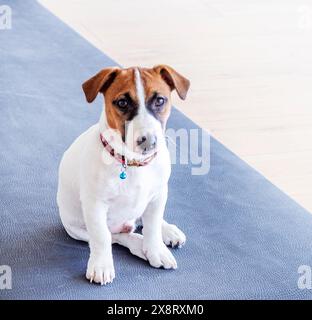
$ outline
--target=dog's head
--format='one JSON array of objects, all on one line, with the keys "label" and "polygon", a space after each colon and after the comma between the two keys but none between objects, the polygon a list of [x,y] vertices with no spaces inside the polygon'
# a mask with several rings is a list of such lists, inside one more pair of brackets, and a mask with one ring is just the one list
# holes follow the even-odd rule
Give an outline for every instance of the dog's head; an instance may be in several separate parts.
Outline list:
[{"label": "dog's head", "polygon": [[147,154],[155,149],[159,140],[162,136],[171,110],[171,91],[175,89],[181,99],[185,99],[191,82],[170,67],[165,65],[159,65],[152,68],[142,68],[134,67],[126,69],[122,69],[117,67],[112,67],[104,69],[88,80],[82,85],[87,101],[90,103],[94,100],[99,92],[103,93],[105,101],[105,111],[108,126],[118,132],[122,140],[131,151],[143,154]]}]

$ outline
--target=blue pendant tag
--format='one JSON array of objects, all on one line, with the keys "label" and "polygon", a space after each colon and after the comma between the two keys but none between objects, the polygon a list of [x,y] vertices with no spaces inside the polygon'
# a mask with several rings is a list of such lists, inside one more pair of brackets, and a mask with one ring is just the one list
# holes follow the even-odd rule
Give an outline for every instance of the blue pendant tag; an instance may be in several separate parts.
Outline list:
[{"label": "blue pendant tag", "polygon": [[120,179],[124,180],[124,178],[125,180],[127,176],[126,172],[127,166],[127,162],[124,156],[123,158],[123,162],[121,168]]},{"label": "blue pendant tag", "polygon": [[124,180],[125,178],[126,180],[127,175],[125,171],[122,171],[120,174],[120,179]]}]

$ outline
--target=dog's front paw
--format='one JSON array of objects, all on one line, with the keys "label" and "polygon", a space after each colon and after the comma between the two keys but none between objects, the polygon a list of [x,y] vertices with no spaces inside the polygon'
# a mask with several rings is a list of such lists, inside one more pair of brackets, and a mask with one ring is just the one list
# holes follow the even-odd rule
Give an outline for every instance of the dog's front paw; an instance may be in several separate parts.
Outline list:
[{"label": "dog's front paw", "polygon": [[102,259],[104,258],[96,258],[90,257],[88,263],[86,275],[86,277],[91,283],[93,282],[98,283],[102,285],[105,285],[112,282],[115,277],[115,272],[112,258]]},{"label": "dog's front paw", "polygon": [[179,228],[172,224],[165,223],[162,227],[162,235],[163,241],[166,245],[174,247],[181,247],[185,244],[186,240],[186,236],[185,235]]},{"label": "dog's front paw", "polygon": [[143,246],[143,250],[144,254],[152,267],[158,268],[162,267],[166,269],[175,269],[177,268],[177,264],[175,259],[169,249],[162,243],[158,245],[147,246]]}]

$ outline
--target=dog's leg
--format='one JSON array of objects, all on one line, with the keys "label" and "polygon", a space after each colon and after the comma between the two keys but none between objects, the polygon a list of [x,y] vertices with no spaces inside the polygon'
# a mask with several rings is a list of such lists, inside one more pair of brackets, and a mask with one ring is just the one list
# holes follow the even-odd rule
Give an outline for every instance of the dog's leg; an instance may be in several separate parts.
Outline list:
[{"label": "dog's leg", "polygon": [[168,246],[181,248],[185,243],[186,241],[186,237],[185,235],[176,225],[167,223],[164,219],[162,225],[162,238],[164,243]]},{"label": "dog's leg", "polygon": [[147,260],[143,252],[143,236],[139,234],[130,232],[132,233],[122,233],[112,234],[112,243],[116,243],[125,247],[129,249],[132,254],[137,256],[145,260]]},{"label": "dog's leg", "polygon": [[163,215],[167,198],[167,187],[159,194],[157,198],[153,199],[149,204],[144,213],[142,217],[143,227],[142,234],[143,232],[143,250],[144,254],[151,265],[156,268],[163,267],[167,269],[173,268],[177,268],[177,264],[175,259],[169,250],[164,243],[162,239],[162,227]]},{"label": "dog's leg", "polygon": [[103,285],[112,282],[115,276],[112,254],[112,247],[111,234],[107,225],[107,206],[102,202],[92,198],[93,197],[82,198],[82,205],[85,222],[89,237],[90,255],[87,268],[86,277],[90,280]]}]

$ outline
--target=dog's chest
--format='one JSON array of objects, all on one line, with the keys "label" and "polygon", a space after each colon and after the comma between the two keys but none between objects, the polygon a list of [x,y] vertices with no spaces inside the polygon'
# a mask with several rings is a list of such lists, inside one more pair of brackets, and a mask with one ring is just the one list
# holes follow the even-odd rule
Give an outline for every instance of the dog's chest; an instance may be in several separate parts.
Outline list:
[{"label": "dog's chest", "polygon": [[120,187],[120,191],[119,195],[115,197],[110,203],[108,214],[108,218],[115,221],[117,223],[122,223],[129,220],[135,219],[142,215],[151,197],[151,192],[142,186],[140,185],[136,185],[129,188],[125,187]]},{"label": "dog's chest", "polygon": [[115,181],[114,185],[111,185],[110,194],[108,214],[108,220],[113,224],[119,224],[130,220],[139,218],[144,212],[150,202],[160,190],[162,188],[167,184],[167,178],[164,174],[164,172],[160,173],[150,168],[141,168],[136,170],[128,170],[126,179],[122,180],[118,178]]}]

